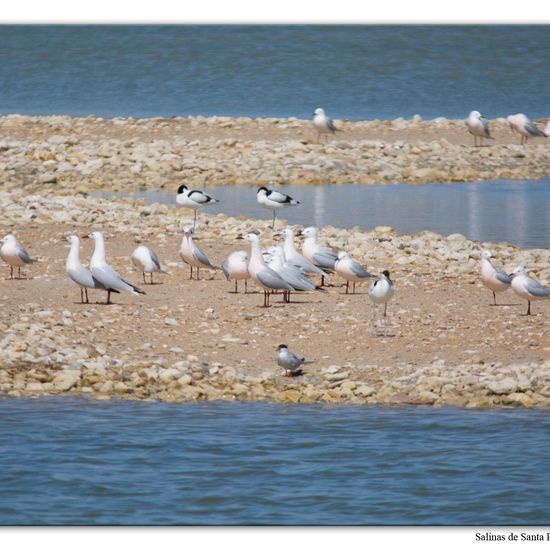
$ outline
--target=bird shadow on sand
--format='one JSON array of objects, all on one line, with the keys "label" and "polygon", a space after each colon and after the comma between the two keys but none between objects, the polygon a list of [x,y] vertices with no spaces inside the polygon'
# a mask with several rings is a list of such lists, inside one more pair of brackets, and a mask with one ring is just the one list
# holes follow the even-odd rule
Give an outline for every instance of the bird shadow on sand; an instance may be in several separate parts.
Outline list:
[{"label": "bird shadow on sand", "polygon": [[292,372],[292,371],[288,374],[285,376],[289,378],[294,378],[305,375],[306,373],[302,369],[298,369],[298,370]]},{"label": "bird shadow on sand", "polygon": [[501,303],[497,304],[489,303],[488,306],[490,307],[494,307],[513,306],[520,306],[523,304],[519,303]]}]

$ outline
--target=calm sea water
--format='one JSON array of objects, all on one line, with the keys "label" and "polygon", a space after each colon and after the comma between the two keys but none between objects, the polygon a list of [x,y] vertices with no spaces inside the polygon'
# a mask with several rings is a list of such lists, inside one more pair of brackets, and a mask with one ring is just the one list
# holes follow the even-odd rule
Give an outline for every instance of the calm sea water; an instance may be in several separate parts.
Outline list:
[{"label": "calm sea water", "polygon": [[60,26],[0,26],[0,113],[95,115],[107,116],[236,115],[310,118],[315,107],[322,106],[335,118],[364,119],[406,117],[414,116],[463,118],[474,108],[490,118],[521,112],[533,117],[549,115],[550,88],[547,84],[550,60],[549,26],[370,25],[334,26],[294,25],[266,26],[224,25]]},{"label": "calm sea water", "polygon": [[[277,215],[292,224],[323,226],[328,225],[349,228],[356,226],[367,229],[380,225],[388,225],[400,232],[414,232],[429,230],[445,235],[460,233],[470,239],[485,242],[507,242],[525,248],[550,248],[550,179],[517,181],[508,180],[485,182],[422,185],[416,186],[401,184],[378,186],[351,185],[305,186],[285,186],[282,190],[300,201],[300,205],[279,211]],[[208,187],[208,192],[221,201],[199,212],[198,224],[207,219],[209,213],[224,213],[228,215],[271,219],[272,213],[257,205],[255,187]],[[131,197],[144,199],[148,203],[175,204],[175,193],[149,189],[133,192]],[[96,196],[125,197],[124,193],[107,194],[98,192]]]},{"label": "calm sea water", "polygon": [[214,402],[194,404],[171,404],[115,401],[98,402],[75,398],[10,399],[0,399],[0,488],[0,524],[73,524],[166,525],[170,524],[369,525],[547,525],[550,521],[550,456],[548,452],[549,411],[504,409],[487,411],[401,407],[395,408]]}]

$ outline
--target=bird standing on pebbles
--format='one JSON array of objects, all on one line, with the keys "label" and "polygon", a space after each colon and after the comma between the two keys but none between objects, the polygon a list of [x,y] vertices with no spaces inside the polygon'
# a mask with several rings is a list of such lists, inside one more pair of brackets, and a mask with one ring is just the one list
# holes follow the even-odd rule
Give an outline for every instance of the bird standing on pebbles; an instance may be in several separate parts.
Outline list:
[{"label": "bird standing on pebbles", "polygon": [[1,245],[0,250],[0,256],[10,267],[10,279],[14,279],[13,272],[14,267],[18,267],[18,275],[17,279],[21,279],[21,266],[34,262],[35,260],[31,259],[27,251],[16,239],[13,235],[9,234],[0,240]]},{"label": "bird standing on pebbles", "polygon": [[477,111],[471,111],[466,121],[466,125],[470,134],[472,134],[474,138],[474,146],[478,145],[477,141],[479,136],[479,146],[483,145],[483,138],[494,139],[490,134],[489,128],[489,124],[487,119]]},{"label": "bird standing on pebbles", "polygon": [[[104,286],[97,281],[93,279],[91,272],[81,264],[79,253],[80,241],[76,235],[67,236],[67,240],[70,244],[70,248],[66,263],[66,271],[70,278],[80,287],[81,303],[89,303],[87,289],[96,289],[107,290]],[[119,290],[111,290],[111,292],[119,293]]]},{"label": "bird standing on pebbles", "polygon": [[325,246],[321,245],[317,242],[317,231],[315,227],[306,227],[302,233],[305,237],[302,249],[303,256],[323,271],[323,273],[320,286],[324,286],[324,274],[334,272],[336,262],[338,259],[337,253],[333,250]]},{"label": "bird standing on pebbles", "polygon": [[219,202],[218,200],[199,190],[189,190],[187,186],[182,184],[178,187],[176,198],[176,203],[180,205],[194,210],[193,229],[195,229],[196,223],[197,210],[206,206]]},{"label": "bird standing on pebbles", "polygon": [[300,367],[304,363],[305,359],[304,357],[298,358],[294,353],[290,352],[285,344],[281,344],[276,347],[277,355],[277,359],[278,365],[282,367],[285,371],[285,376],[289,377],[293,377],[301,375],[303,373]]},{"label": "bird standing on pebbles", "polygon": [[222,262],[221,267],[225,276],[228,281],[233,280],[235,281],[235,288],[234,293],[238,293],[238,280],[244,280],[244,284],[245,288],[244,293],[247,294],[247,281],[250,277],[248,270],[248,256],[247,252],[243,250],[239,250],[229,255],[227,259]]},{"label": "bird standing on pebbles", "polygon": [[320,138],[322,134],[333,134],[336,132],[341,130],[335,126],[333,120],[326,116],[325,112],[322,108],[318,108],[314,111],[313,120],[313,124],[318,132],[317,138],[317,142],[320,143]]},{"label": "bird standing on pebbles", "polygon": [[204,252],[192,239],[193,229],[191,228],[185,228],[184,233],[179,251],[179,254],[182,260],[190,266],[190,279],[193,279],[193,267],[196,267],[197,271],[197,281],[200,277],[199,268],[204,268],[213,270],[217,270],[215,266],[213,266]]},{"label": "bird standing on pebbles", "polygon": [[531,315],[530,305],[532,300],[542,300],[550,297],[550,288],[542,286],[542,284],[528,276],[523,266],[519,266],[513,271],[511,286],[512,290],[520,297],[528,301],[528,308],[525,315]]},{"label": "bird standing on pebbles", "polygon": [[526,144],[529,138],[534,137],[547,137],[546,133],[541,130],[523,113],[519,113],[514,115],[509,115],[507,118],[511,131],[520,134],[521,138],[520,143],[521,145]]},{"label": "bird standing on pebbles", "polygon": [[275,226],[276,209],[297,205],[301,203],[288,195],[276,190],[271,190],[261,186],[257,191],[257,201],[259,205],[267,209],[272,210],[273,214],[272,228],[276,227]]},{"label": "bird standing on pebbles", "polygon": [[375,278],[376,276],[365,270],[363,266],[357,261],[352,259],[350,254],[342,250],[338,255],[338,259],[335,264],[335,272],[346,280],[346,294],[349,294],[349,281],[353,283],[353,289],[352,293],[355,294],[355,283],[368,278]]},{"label": "bird standing on pebbles", "polygon": [[510,287],[512,280],[510,276],[500,269],[493,266],[490,259],[493,256],[489,250],[483,250],[481,256],[481,280],[484,285],[492,291],[494,300],[493,305],[497,306],[496,299],[496,293],[505,291]]},{"label": "bird standing on pebbles", "polygon": [[390,278],[390,274],[388,270],[384,270],[381,274],[380,278],[373,282],[369,288],[368,293],[369,297],[373,303],[373,331],[376,335],[376,305],[384,303],[384,336],[387,337],[387,305],[393,296],[394,292],[394,288],[393,283]]},{"label": "bird standing on pebbles", "polygon": [[161,269],[160,263],[156,253],[145,245],[140,245],[131,253],[131,261],[136,268],[142,272],[143,279],[143,283],[146,284],[145,273],[150,273],[150,284],[153,285],[153,272],[163,273],[167,273]]}]

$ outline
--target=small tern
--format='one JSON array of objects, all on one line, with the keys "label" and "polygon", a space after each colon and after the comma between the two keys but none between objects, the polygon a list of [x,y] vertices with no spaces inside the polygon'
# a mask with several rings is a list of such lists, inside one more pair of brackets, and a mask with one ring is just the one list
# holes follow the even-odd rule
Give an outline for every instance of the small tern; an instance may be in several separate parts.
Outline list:
[{"label": "small tern", "polygon": [[304,357],[299,358],[293,353],[289,351],[287,345],[281,344],[276,347],[277,355],[277,362],[285,371],[285,376],[290,377],[300,376],[303,373],[300,367],[305,361]]}]

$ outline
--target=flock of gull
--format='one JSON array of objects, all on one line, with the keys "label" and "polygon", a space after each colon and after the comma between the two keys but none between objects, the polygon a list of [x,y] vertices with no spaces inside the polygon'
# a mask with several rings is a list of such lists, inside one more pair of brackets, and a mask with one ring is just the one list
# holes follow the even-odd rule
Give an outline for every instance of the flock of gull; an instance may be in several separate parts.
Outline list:
[{"label": "flock of gull", "polygon": [[[232,252],[220,265],[227,280],[235,283],[234,292],[238,293],[238,281],[243,281],[246,294],[248,280],[253,280],[264,292],[263,307],[269,307],[271,294],[282,293],[283,303],[290,303],[292,292],[324,291],[325,275],[336,274],[345,279],[346,293],[355,293],[356,282],[372,280],[368,290],[368,295],[373,304],[373,331],[376,335],[376,305],[383,304],[383,335],[387,336],[387,306],[394,294],[394,287],[389,271],[385,269],[377,276],[369,272],[347,252],[335,250],[318,242],[316,227],[307,227],[300,233],[304,238],[301,253],[295,247],[295,234],[289,226],[282,230],[283,245],[262,249],[257,232],[250,232],[242,238],[249,242],[249,252],[242,250]],[[80,239],[75,234],[67,237],[70,247],[66,263],[67,274],[80,290],[81,303],[89,303],[88,288],[107,292],[105,304],[111,304],[111,294],[124,291],[139,295],[146,292],[124,279],[107,261],[104,239],[101,232],[95,231],[85,237],[94,240],[94,251],[87,269],[80,260]],[[497,305],[495,294],[510,289],[528,303],[526,315],[531,315],[531,301],[550,298],[550,289],[528,276],[523,266],[518,266],[510,275],[491,264],[491,252],[484,250],[481,255],[481,281],[493,294],[493,305]],[[199,269],[217,270],[193,238],[198,210],[219,201],[201,190],[191,190],[185,185],[179,185],[175,203],[194,210],[193,226],[184,228],[179,254],[183,262],[189,265],[191,280],[195,269],[197,279],[201,278]],[[14,279],[14,267],[18,270],[17,278],[21,278],[21,267],[35,261],[13,235],[6,235],[0,242],[0,256],[10,267],[10,278]],[[157,254],[147,246],[141,244],[132,253],[130,259],[137,270],[141,271],[144,285],[148,274],[152,285],[154,273],[163,273]],[[272,229],[275,225],[277,210],[301,204],[290,196],[277,190],[261,187],[256,192],[257,204],[273,212]],[[522,145],[531,137],[546,137],[550,135],[550,121],[543,132],[523,114],[507,116],[511,130],[520,134]],[[305,359],[290,352],[284,343],[276,347],[278,363],[289,377],[299,375]],[[481,145],[484,138],[491,139],[488,121],[477,111],[472,111],[466,120],[467,129],[474,137],[474,146]],[[318,141],[323,134],[331,134],[340,131],[319,107],[314,114],[313,123],[318,133]],[[317,285],[310,279],[319,275],[320,280]]]}]

